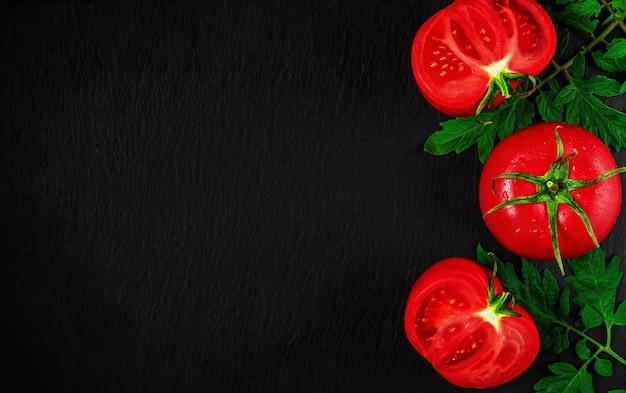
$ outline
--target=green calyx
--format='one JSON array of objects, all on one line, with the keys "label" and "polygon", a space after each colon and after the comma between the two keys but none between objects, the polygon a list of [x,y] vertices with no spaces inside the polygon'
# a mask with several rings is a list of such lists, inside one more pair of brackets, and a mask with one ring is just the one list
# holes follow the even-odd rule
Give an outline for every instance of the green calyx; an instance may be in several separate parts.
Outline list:
[{"label": "green calyx", "polygon": [[537,81],[532,75],[508,72],[495,71],[491,68],[484,68],[490,74],[490,80],[488,86],[487,91],[479,103],[475,115],[477,115],[485,109],[491,107],[498,94],[500,94],[505,98],[510,98],[513,94],[515,89],[511,85],[511,80],[518,80],[527,79],[531,81],[533,85],[532,91],[534,91]]},{"label": "green calyx", "polygon": [[494,261],[493,272],[490,281],[489,287],[487,288],[488,296],[488,306],[483,311],[476,313],[494,326],[498,331],[500,327],[499,321],[501,316],[512,316],[521,317],[520,313],[512,309],[515,303],[514,296],[509,292],[503,292],[499,294],[495,294],[495,289],[494,284],[497,271],[497,261],[494,256]]},{"label": "green calyx", "polygon": [[557,222],[559,205],[564,204],[570,207],[582,221],[595,247],[599,249],[599,244],[591,225],[589,218],[586,213],[570,193],[579,188],[591,186],[620,173],[626,172],[626,167],[621,167],[604,173],[593,180],[578,180],[569,178],[569,159],[577,154],[576,150],[570,155],[564,157],[564,146],[558,133],[559,125],[554,130],[557,147],[557,157],[544,175],[539,176],[521,172],[514,172],[504,173],[495,177],[492,182],[492,190],[495,194],[494,184],[496,179],[519,179],[527,181],[537,186],[537,192],[532,195],[515,197],[500,203],[487,211],[482,217],[485,217],[494,211],[507,206],[519,204],[534,203],[546,203],[550,235],[554,256],[560,270],[561,275],[565,275],[558,239]]}]

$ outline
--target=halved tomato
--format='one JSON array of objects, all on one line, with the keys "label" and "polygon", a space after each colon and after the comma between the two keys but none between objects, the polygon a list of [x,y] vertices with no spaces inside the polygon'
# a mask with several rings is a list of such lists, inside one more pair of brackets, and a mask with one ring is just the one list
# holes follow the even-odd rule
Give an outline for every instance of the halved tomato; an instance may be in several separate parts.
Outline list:
[{"label": "halved tomato", "polygon": [[414,39],[411,57],[413,71],[418,88],[426,100],[436,109],[451,116],[468,116],[476,114],[488,106],[495,107],[512,93],[513,89],[525,78],[538,75],[547,67],[555,52],[557,40],[555,28],[548,14],[535,0],[456,0],[451,5],[435,14],[422,25]]},{"label": "halved tomato", "polygon": [[486,388],[502,384],[516,377],[529,367],[539,352],[540,340],[535,323],[526,310],[511,301],[510,294],[503,291],[500,281],[492,272],[472,260],[456,257],[442,260],[427,269],[418,279],[412,289],[407,302],[404,323],[406,335],[417,352],[427,359],[441,376],[453,384],[470,388]]}]

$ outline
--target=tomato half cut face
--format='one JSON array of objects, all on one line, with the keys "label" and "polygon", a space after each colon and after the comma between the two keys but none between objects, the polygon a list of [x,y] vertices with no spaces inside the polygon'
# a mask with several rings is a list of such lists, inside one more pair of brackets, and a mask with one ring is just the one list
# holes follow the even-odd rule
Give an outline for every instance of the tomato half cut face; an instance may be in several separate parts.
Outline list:
[{"label": "tomato half cut face", "polygon": [[[539,336],[534,322],[528,313],[517,304],[510,308],[519,315],[503,315],[489,304],[488,288],[490,284],[491,272],[474,261],[463,258],[447,258],[431,266],[415,283],[407,301],[404,324],[407,337],[416,350],[448,381],[458,386],[470,388],[485,388],[500,385],[519,375],[533,362],[539,351]],[[501,284],[497,276],[492,282],[496,295],[503,292]]]},{"label": "tomato half cut face", "polygon": [[[535,0],[457,0],[451,5],[435,14],[422,25],[414,39],[411,57],[413,72],[420,92],[433,107],[444,113],[454,116],[469,116],[475,114],[493,84],[502,90],[508,85],[513,88],[519,84],[519,80],[507,80],[525,75],[537,76],[548,65],[556,50],[556,32],[550,17]],[[492,103],[492,107],[498,105],[504,98],[501,93]],[[504,96],[508,96],[512,91],[506,90]]]}]

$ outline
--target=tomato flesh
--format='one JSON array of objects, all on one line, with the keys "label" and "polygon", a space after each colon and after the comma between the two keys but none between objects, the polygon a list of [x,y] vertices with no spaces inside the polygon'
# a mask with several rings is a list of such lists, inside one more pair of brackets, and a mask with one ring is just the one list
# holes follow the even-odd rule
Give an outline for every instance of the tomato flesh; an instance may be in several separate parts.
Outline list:
[{"label": "tomato flesh", "polygon": [[[520,172],[539,176],[544,175],[556,158],[557,146],[554,131],[558,131],[569,166],[569,178],[575,180],[592,180],[604,173],[618,168],[610,151],[600,139],[584,129],[564,123],[545,122],[536,124],[514,133],[500,142],[494,149],[484,164],[479,186],[479,203],[483,215],[498,204],[518,197],[534,195],[538,190],[537,185],[521,179],[495,178],[505,173]],[[498,241],[516,255],[535,260],[555,260],[546,203],[526,203],[510,205],[496,210],[484,217],[487,227]],[[569,193],[587,215],[596,238],[599,243],[609,234],[618,217],[622,202],[621,179],[616,175],[594,185],[578,188]],[[580,216],[567,204],[559,204],[556,225],[559,249],[563,259],[575,258],[589,252],[595,245]]]},{"label": "tomato flesh", "polygon": [[[476,262],[463,258],[447,258],[435,264],[425,271],[415,283],[408,298],[405,316],[405,329],[408,339],[417,351],[431,363],[434,369],[450,382],[458,386],[472,388],[484,388],[499,385],[508,381],[520,374],[534,361],[539,349],[539,338],[535,324],[528,313],[517,305],[512,308],[522,316],[498,315],[489,307],[487,289],[490,284],[490,272]],[[496,277],[493,283],[496,294],[502,292],[501,282]]]},{"label": "tomato flesh", "polygon": [[[502,73],[537,75],[548,65],[556,49],[556,32],[548,14],[533,0],[457,0],[451,5],[436,13],[421,26],[414,39],[411,56],[413,72],[419,89],[427,101],[439,111],[454,116],[467,116],[475,114],[479,104],[487,92],[490,81],[495,78],[502,78]],[[491,106],[495,107],[504,99],[500,95]],[[515,80],[514,87],[520,82]]]}]

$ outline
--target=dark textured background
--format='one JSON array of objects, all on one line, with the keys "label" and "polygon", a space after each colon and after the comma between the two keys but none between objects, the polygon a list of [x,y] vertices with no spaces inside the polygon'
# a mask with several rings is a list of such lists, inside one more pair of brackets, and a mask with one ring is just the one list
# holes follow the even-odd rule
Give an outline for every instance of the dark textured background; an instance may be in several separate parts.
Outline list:
[{"label": "dark textured background", "polygon": [[[434,1],[218,1],[124,2],[120,1],[14,2],[2,5],[1,82],[2,292],[8,381],[19,384],[17,391],[120,392],[462,392],[441,379],[405,340],[402,322],[405,301],[413,281],[433,262],[452,255],[474,257],[477,243],[515,262],[486,231],[477,208],[476,187],[481,168],[474,148],[458,156],[433,157],[422,151],[424,140],[446,118],[424,103],[415,86],[409,64],[410,45],[419,25],[445,4]],[[543,354],[523,376],[493,392],[528,392],[554,358]],[[610,254],[626,258],[626,214],[602,246]],[[599,388],[618,387],[622,374]],[[625,166],[626,156],[622,151],[617,160]]]}]

